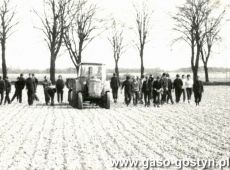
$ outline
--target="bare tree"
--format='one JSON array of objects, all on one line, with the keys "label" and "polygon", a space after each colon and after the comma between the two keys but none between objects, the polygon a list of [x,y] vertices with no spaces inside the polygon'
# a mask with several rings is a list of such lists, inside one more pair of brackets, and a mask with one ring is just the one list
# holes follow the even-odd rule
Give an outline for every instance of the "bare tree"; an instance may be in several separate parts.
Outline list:
[{"label": "bare tree", "polygon": [[52,83],[55,83],[55,78],[56,60],[61,47],[63,42],[64,34],[67,28],[68,28],[67,23],[67,17],[69,13],[69,5],[71,1],[69,0],[44,0],[44,15],[39,15],[35,10],[35,12],[40,19],[42,23],[42,28],[40,28],[44,34],[46,43],[47,43],[50,53],[50,78]]},{"label": "bare tree", "polygon": [[115,72],[119,79],[119,69],[118,64],[120,57],[125,51],[125,47],[123,35],[123,29],[121,28],[119,29],[115,20],[114,19],[112,26],[112,32],[111,37],[108,38],[110,43],[112,47],[113,52],[113,56],[115,63]]},{"label": "bare tree", "polygon": [[74,6],[71,11],[71,17],[74,17],[73,18],[70,25],[64,35],[64,39],[65,45],[69,53],[71,60],[76,68],[78,74],[79,70],[79,64],[81,64],[82,60],[82,53],[83,51],[87,46],[95,37],[100,35],[96,33],[96,31],[99,27],[97,24],[101,22],[100,20],[96,18],[96,15],[97,9],[96,5],[92,4],[89,3],[88,0],[77,0],[79,1],[75,2]]},{"label": "bare tree", "polygon": [[[221,40],[221,38],[219,34],[220,32],[220,25],[224,15],[225,11],[222,11],[219,16],[215,17],[217,15],[215,14],[212,18],[210,15],[206,17],[205,24],[204,23],[205,34],[203,34],[203,37],[201,43],[201,58],[203,62],[204,69],[205,75],[205,81],[208,82],[209,82],[208,66],[208,62],[211,55],[213,45],[217,42]],[[215,6],[210,7],[212,13],[215,8]]]},{"label": "bare tree", "polygon": [[135,8],[136,14],[136,28],[138,35],[138,39],[136,45],[137,49],[138,49],[141,62],[141,78],[144,74],[144,52],[145,46],[147,42],[147,39],[149,35],[150,31],[150,22],[152,18],[152,14],[153,12],[148,9],[147,4],[142,4],[142,9],[138,10],[139,9]]},{"label": "bare tree", "polygon": [[15,10],[10,8],[10,0],[3,0],[2,4],[0,4],[0,24],[1,22],[0,29],[0,39],[1,43],[2,59],[2,70],[3,76],[4,78],[7,76],[7,72],[6,55],[6,43],[8,38],[12,35],[13,31],[12,32],[13,28],[19,23],[14,21],[15,15]]}]

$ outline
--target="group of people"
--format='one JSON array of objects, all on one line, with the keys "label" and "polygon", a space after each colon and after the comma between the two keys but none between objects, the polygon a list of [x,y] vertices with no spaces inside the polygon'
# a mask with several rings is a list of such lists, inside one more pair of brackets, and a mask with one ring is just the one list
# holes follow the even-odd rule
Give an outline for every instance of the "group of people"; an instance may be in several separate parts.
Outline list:
[{"label": "group of people", "polygon": [[134,77],[126,76],[126,80],[121,83],[119,79],[115,73],[111,79],[110,84],[112,91],[113,98],[115,103],[117,103],[118,95],[118,90],[120,86],[122,91],[124,88],[124,103],[128,106],[133,98],[133,105],[143,104],[147,107],[151,105],[151,100],[155,107],[159,107],[164,104],[171,102],[171,104],[174,104],[173,96],[172,93],[175,92],[175,103],[179,103],[182,97],[183,102],[185,102],[187,97],[188,104],[189,102],[190,104],[192,93],[194,93],[195,102],[197,106],[198,106],[202,98],[202,94],[204,90],[202,81],[197,76],[197,79],[194,83],[193,80],[189,74],[185,77],[185,75],[179,76],[181,75],[177,74],[175,79],[173,82],[168,73],[163,73],[162,76],[158,76],[154,77],[151,75],[139,78],[140,77]]},{"label": "group of people", "polygon": [[[27,91],[28,105],[33,105],[34,101],[39,101],[39,99],[36,92],[37,92],[37,87],[39,83],[37,77],[36,79],[35,75],[30,73],[26,79],[24,78],[23,74],[20,74],[20,75],[14,83],[15,89],[15,91],[12,98],[10,99],[11,88],[12,84],[8,79],[8,77],[2,78],[0,75],[0,105],[4,103],[5,104],[9,103],[8,104],[12,103],[16,98],[19,103],[22,103],[22,92],[25,87]],[[58,79],[54,85],[52,85],[51,81],[47,79],[46,75],[43,80],[42,83],[44,91],[45,101],[46,105],[50,104],[54,106],[54,98],[56,91],[57,93],[57,99],[58,103],[62,103],[63,101],[63,96],[65,83],[63,82],[61,74],[60,76],[59,74]]]}]

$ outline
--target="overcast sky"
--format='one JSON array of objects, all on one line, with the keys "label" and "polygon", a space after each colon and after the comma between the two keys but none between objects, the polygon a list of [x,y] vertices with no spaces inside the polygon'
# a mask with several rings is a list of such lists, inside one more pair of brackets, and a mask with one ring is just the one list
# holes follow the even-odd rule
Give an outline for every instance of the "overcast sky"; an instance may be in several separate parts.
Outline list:
[{"label": "overcast sky", "polygon": [[[156,68],[156,67],[169,70],[190,66],[190,49],[188,45],[183,42],[171,45],[172,40],[177,34],[172,29],[174,25],[171,17],[176,11],[176,7],[185,1],[183,0],[149,0],[149,6],[154,12],[152,18],[152,26],[150,38],[151,41],[147,44],[144,54],[144,63],[146,68]],[[44,37],[42,33],[34,27],[41,25],[36,15],[34,14],[33,9],[42,12],[43,6],[42,0],[11,0],[15,4],[17,4],[17,13],[16,17],[19,22],[16,28],[16,32],[8,39],[7,46],[7,65],[16,68],[33,68],[40,69],[49,68],[49,62],[50,60],[49,51],[44,41]],[[123,23],[129,28],[135,25],[135,18],[133,8],[133,4],[141,1],[125,0],[90,0],[97,4],[100,10],[99,15],[100,17],[104,16],[108,18],[116,18],[119,22]],[[110,68],[114,68],[113,52],[107,39],[108,33],[105,33],[93,41],[86,49],[83,54],[83,61],[94,62],[103,62]],[[209,65],[219,67],[230,67],[230,24],[228,21],[222,28],[221,34],[223,39],[215,48]],[[140,59],[138,55],[138,52],[134,46],[132,46],[132,41],[136,38],[133,33],[133,30],[127,29],[125,35],[126,43],[129,45],[125,53],[122,55],[119,63],[120,67],[136,68],[140,68]],[[57,59],[57,68],[73,67],[73,66],[67,52],[66,53],[62,51]],[[222,4],[230,4],[230,0],[220,0]]]}]

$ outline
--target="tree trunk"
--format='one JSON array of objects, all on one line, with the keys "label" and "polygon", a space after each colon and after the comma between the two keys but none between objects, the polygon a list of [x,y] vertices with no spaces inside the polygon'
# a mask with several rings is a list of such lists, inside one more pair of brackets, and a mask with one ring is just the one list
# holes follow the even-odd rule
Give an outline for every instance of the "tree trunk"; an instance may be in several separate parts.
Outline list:
[{"label": "tree trunk", "polygon": [[1,44],[2,54],[2,70],[3,78],[6,78],[7,76],[7,69],[5,55],[5,40],[2,40]]},{"label": "tree trunk", "polygon": [[143,49],[142,47],[140,52],[141,66],[141,77],[145,76],[144,75],[144,67],[143,54]]},{"label": "tree trunk", "polygon": [[50,67],[50,79],[53,85],[54,83],[55,85],[55,58],[54,54],[51,54]]},{"label": "tree trunk", "polygon": [[199,68],[195,67],[192,69],[193,73],[193,81],[195,82],[197,80],[198,74],[198,69]]},{"label": "tree trunk", "polygon": [[119,74],[118,61],[115,61],[115,72],[118,78],[119,78]]},{"label": "tree trunk", "polygon": [[207,63],[204,63],[204,67],[205,77],[205,82],[209,82],[209,78],[208,69]]}]

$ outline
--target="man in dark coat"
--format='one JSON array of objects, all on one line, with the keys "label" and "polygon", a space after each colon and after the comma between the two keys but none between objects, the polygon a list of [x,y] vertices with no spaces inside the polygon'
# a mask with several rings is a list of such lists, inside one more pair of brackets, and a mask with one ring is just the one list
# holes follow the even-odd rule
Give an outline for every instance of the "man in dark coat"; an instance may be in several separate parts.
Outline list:
[{"label": "man in dark coat", "polygon": [[0,104],[1,105],[4,98],[5,85],[5,81],[3,80],[1,76],[0,77],[0,97],[1,95]]},{"label": "man in dark coat", "polygon": [[162,88],[162,82],[159,76],[158,75],[155,82],[154,80],[153,87],[154,92],[155,96],[154,105],[155,108],[155,106],[160,107],[161,101],[161,96],[163,91]]},{"label": "man in dark coat", "polygon": [[194,94],[196,106],[198,106],[201,101],[202,97],[202,94],[204,90],[203,86],[203,82],[199,80],[199,76],[198,76],[196,81],[194,82],[193,87]]},{"label": "man in dark coat", "polygon": [[11,91],[11,84],[8,79],[8,77],[5,77],[5,91],[6,91],[5,95],[5,99],[4,104],[8,103],[9,105],[11,103],[9,95]]},{"label": "man in dark coat", "polygon": [[171,103],[171,104],[175,104],[174,103],[172,96],[172,92],[173,86],[172,80],[170,79],[170,75],[168,74],[166,74],[166,77],[168,81],[168,85],[167,98],[167,104],[170,99]]},{"label": "man in dark coat", "polygon": [[124,87],[124,92],[125,102],[127,106],[129,105],[131,101],[132,91],[132,84],[130,80],[130,76],[126,76],[126,80],[124,81],[122,85],[122,90]]},{"label": "man in dark coat", "polygon": [[31,76],[31,74],[29,74],[29,76],[26,80],[26,84],[28,99],[28,104],[31,105],[32,105],[34,100],[34,96],[35,90],[34,81]]},{"label": "man in dark coat", "polygon": [[110,86],[112,90],[112,93],[114,101],[114,103],[117,103],[118,94],[118,90],[119,86],[120,85],[119,80],[116,74],[117,73],[114,73],[112,79],[111,77]]},{"label": "man in dark coat", "polygon": [[145,106],[149,106],[150,104],[150,100],[151,94],[150,96],[152,85],[152,81],[150,80],[149,79],[147,75],[143,83],[142,87],[142,91],[144,95]]},{"label": "man in dark coat", "polygon": [[60,76],[59,74],[58,79],[56,82],[57,97],[58,104],[59,103],[61,102],[62,104],[63,100],[63,95],[64,91],[63,91],[65,84],[63,80],[61,74]]},{"label": "man in dark coat", "polygon": [[175,93],[176,103],[179,103],[182,91],[183,82],[182,81],[180,78],[179,74],[177,74],[176,76],[176,80],[175,78],[173,85],[175,90]]},{"label": "man in dark coat", "polygon": [[15,92],[11,100],[11,104],[13,102],[15,98],[19,99],[19,86],[20,80],[19,82],[19,78],[18,76],[17,80],[14,85],[15,85]]},{"label": "man in dark coat", "polygon": [[26,82],[23,76],[23,74],[20,74],[18,85],[18,95],[19,103],[22,103],[22,92],[25,86]]}]

